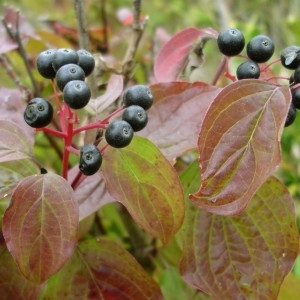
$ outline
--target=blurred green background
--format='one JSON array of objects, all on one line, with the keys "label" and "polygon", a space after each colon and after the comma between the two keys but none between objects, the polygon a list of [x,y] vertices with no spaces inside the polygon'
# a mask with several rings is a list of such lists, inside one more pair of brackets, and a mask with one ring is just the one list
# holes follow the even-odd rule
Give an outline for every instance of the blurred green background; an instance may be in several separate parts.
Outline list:
[{"label": "blurred green background", "polygon": [[[300,9],[299,0],[288,0],[284,1],[268,0],[243,1],[227,0],[178,0],[170,1],[153,0],[149,1],[142,1],[142,13],[149,18],[141,46],[136,57],[147,62],[136,70],[136,81],[148,81],[153,59],[161,44],[156,42],[157,38],[164,39],[156,33],[161,29],[166,38],[187,27],[194,26],[199,28],[212,27],[219,31],[227,27],[237,27],[243,32],[247,41],[256,34],[264,34],[269,36],[273,39],[275,46],[274,58],[279,57],[281,50],[290,45],[300,45],[300,28],[299,23]],[[132,1],[112,0],[85,0],[87,24],[91,28],[103,29],[103,6],[105,9],[105,13],[112,54],[120,58],[126,46],[121,43],[124,38],[124,32],[130,28],[124,28],[119,15],[127,11],[123,8],[132,9]],[[283,158],[282,163],[276,175],[284,181],[295,200],[297,214],[298,226],[300,230],[300,111],[299,116],[293,125],[284,129],[282,140],[282,148]],[[9,4],[19,9],[34,28],[50,29],[42,20],[53,20],[63,23],[66,27],[76,28],[76,21],[73,8],[73,1],[67,0],[10,0]],[[0,69],[0,87],[13,87],[11,80]],[[276,75],[289,76],[291,72],[282,68],[279,63],[273,68]],[[34,44],[30,49],[32,53],[41,51],[42,45]],[[300,278],[300,261],[296,262],[294,272]],[[11,53],[11,58],[15,60],[15,65],[19,64],[19,58]],[[29,80],[25,77],[24,84],[29,85]],[[3,9],[1,5],[0,14],[3,15]],[[120,45],[120,47],[113,47],[113,45]],[[208,57],[213,60],[213,55]]]}]

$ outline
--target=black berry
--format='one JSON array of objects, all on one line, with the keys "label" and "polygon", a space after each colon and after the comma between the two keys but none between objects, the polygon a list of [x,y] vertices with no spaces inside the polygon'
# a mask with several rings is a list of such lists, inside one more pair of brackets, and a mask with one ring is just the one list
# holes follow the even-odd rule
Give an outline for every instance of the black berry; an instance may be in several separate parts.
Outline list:
[{"label": "black berry", "polygon": [[105,138],[107,143],[111,146],[117,148],[121,148],[125,147],[130,144],[131,141],[133,137],[134,132],[130,124],[127,122],[123,120],[115,120],[109,124],[105,132]]},{"label": "black berry", "polygon": [[150,108],[152,106],[153,102],[153,96],[151,91],[150,88],[144,85],[135,85],[130,87],[124,92],[123,99],[123,103],[126,107],[132,105],[138,105],[142,107],[146,110]]},{"label": "black berry", "polygon": [[247,54],[250,59],[258,63],[266,62],[273,54],[275,49],[273,41],[267,36],[263,35],[256,35],[248,42],[247,47]]},{"label": "black berry", "polygon": [[43,77],[48,79],[52,79],[55,77],[56,73],[56,72],[53,68],[52,64],[54,55],[56,51],[55,49],[51,49],[41,52],[37,57],[36,62],[36,66],[38,71]]},{"label": "black berry", "polygon": [[292,102],[294,105],[296,109],[300,109],[300,90],[298,87],[298,89],[292,92]]},{"label": "black berry", "polygon": [[50,102],[43,98],[32,98],[28,103],[25,110],[24,115],[24,119],[26,123],[30,126],[34,128],[39,128],[47,126],[51,121],[53,116],[53,108]]},{"label": "black berry", "polygon": [[296,68],[293,74],[294,84],[300,83],[300,66]]},{"label": "black berry", "polygon": [[296,118],[297,112],[296,108],[292,102],[291,104],[288,111],[287,117],[285,123],[285,127],[287,127],[294,123],[294,122]]},{"label": "black berry", "polygon": [[131,126],[135,132],[138,131],[142,130],[146,126],[148,121],[148,117],[147,113],[141,106],[135,105],[131,105],[125,109],[122,115],[122,119],[128,122]]},{"label": "black berry", "polygon": [[281,51],[280,56],[281,64],[286,68],[291,70],[295,70],[296,68],[300,66],[300,47],[298,46],[290,46],[285,48]]},{"label": "black berry", "polygon": [[86,106],[88,103],[91,97],[91,92],[89,87],[86,82],[79,80],[73,80],[68,82],[65,86],[63,90],[63,97],[65,102],[70,108],[75,109],[80,109]]},{"label": "black berry", "polygon": [[73,80],[79,80],[84,81],[85,77],[85,75],[83,69],[79,66],[75,64],[68,64],[63,66],[57,71],[56,76],[56,81],[59,88],[62,92],[67,83]]},{"label": "black berry", "polygon": [[90,176],[96,173],[99,169],[102,163],[102,155],[99,149],[93,144],[85,144],[80,150],[79,168],[82,173],[87,176]]},{"label": "black berry", "polygon": [[243,50],[245,43],[245,39],[243,33],[239,30],[235,28],[229,28],[224,30],[218,35],[217,42],[218,46],[221,53],[227,56],[233,56],[237,55]]},{"label": "black berry", "polygon": [[260,74],[260,70],[259,66],[256,62],[249,60],[247,60],[239,65],[236,71],[237,80],[238,79],[248,79],[252,78],[256,79],[259,78]]},{"label": "black berry", "polygon": [[282,50],[281,55],[280,53],[281,62],[282,64],[285,68],[294,70],[295,69],[299,66],[300,66],[300,47],[298,46],[296,46],[292,45],[294,46],[289,46]]},{"label": "black berry", "polygon": [[79,58],[78,65],[84,70],[85,74],[86,77],[90,75],[94,69],[95,65],[95,60],[92,54],[89,52],[83,49],[81,49],[77,51],[77,53]]},{"label": "black berry", "polygon": [[54,55],[52,65],[53,65],[53,69],[56,71],[64,65],[69,64],[77,64],[79,59],[77,52],[75,50],[66,48],[59,48],[61,49],[57,49]]}]

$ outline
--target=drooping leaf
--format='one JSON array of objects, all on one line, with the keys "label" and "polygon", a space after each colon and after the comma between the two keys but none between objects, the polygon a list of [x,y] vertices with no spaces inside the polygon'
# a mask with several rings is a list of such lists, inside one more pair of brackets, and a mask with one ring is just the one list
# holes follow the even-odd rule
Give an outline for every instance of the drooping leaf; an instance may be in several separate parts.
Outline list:
[{"label": "drooping leaf", "polygon": [[29,159],[33,151],[33,146],[32,142],[20,127],[16,124],[7,120],[0,120],[0,163],[22,159]]},{"label": "drooping leaf", "polygon": [[109,147],[105,152],[105,158],[102,165],[103,175],[106,181],[108,191],[116,200],[124,205],[136,222],[140,224],[148,233],[160,239],[163,243],[167,243],[180,227],[182,223],[184,214],[184,204],[182,188],[175,170],[166,159],[150,141],[141,137],[135,137],[128,147],[120,149],[116,149]]},{"label": "drooping leaf", "polygon": [[154,73],[155,77],[158,82],[168,82],[176,80],[180,72],[183,68],[187,60],[188,55],[190,52],[194,43],[199,39],[216,38],[218,34],[215,30],[211,28],[199,29],[191,27],[183,30],[174,35],[169,41],[165,43],[158,53],[155,59],[154,64]]},{"label": "drooping leaf", "polygon": [[91,100],[88,105],[90,109],[92,109],[95,113],[99,113],[106,109],[109,106],[120,96],[123,90],[123,76],[120,75],[112,74],[107,84],[107,87],[104,94],[96,98]]},{"label": "drooping leaf", "polygon": [[13,300],[32,299],[37,299],[41,289],[41,286],[33,283],[27,280],[20,272],[15,262],[3,243],[1,243],[0,248],[0,266],[1,264],[0,271],[0,296],[2,300],[8,300],[15,299]]},{"label": "drooping leaf", "polygon": [[157,300],[162,299],[162,295],[159,286],[152,278],[125,249],[115,242],[107,239],[99,238],[96,240],[90,240],[79,243],[79,250],[72,257],[63,269],[52,278],[48,282],[43,293],[44,298],[49,299],[58,299],[62,300],[67,299],[94,299],[113,300],[117,299],[128,300]]},{"label": "drooping leaf", "polygon": [[199,161],[202,173],[200,190],[190,197],[196,204],[211,212],[224,215],[231,215],[240,213],[245,207],[256,191],[274,171],[281,161],[280,139],[291,99],[289,87],[285,86],[281,87],[258,80],[241,80],[226,87],[220,92],[208,110],[200,130],[198,141],[198,146],[200,157]]},{"label": "drooping leaf", "polygon": [[[191,202],[187,209],[185,222],[180,236],[183,247],[183,251],[180,271],[184,279],[191,285],[207,293],[214,299],[231,299],[233,295],[237,299],[276,299],[280,287],[285,277],[290,271],[297,256],[299,247],[298,234],[295,219],[295,214],[293,201],[286,188],[277,178],[270,177],[260,188],[252,199],[244,212],[238,216],[223,216],[212,214],[196,206]],[[187,193],[191,192],[197,187],[196,183],[199,179],[198,171],[194,165],[181,176],[183,185]]]},{"label": "drooping leaf", "polygon": [[218,88],[202,83],[196,83],[192,84],[185,82],[171,82],[169,83],[160,83],[152,85],[151,88],[154,98],[154,104],[148,113],[148,123],[144,130],[141,131],[140,134],[150,139],[162,152],[170,161],[175,159],[187,151],[197,147],[198,133],[206,112],[219,90]]},{"label": "drooping leaf", "polygon": [[13,194],[11,203],[4,215],[3,222],[3,234],[8,248],[18,265],[21,271],[27,279],[37,283],[42,283],[58,271],[71,255],[77,242],[78,224],[78,207],[77,203],[74,199],[73,191],[69,184],[61,177],[55,174],[45,174],[43,175],[30,176],[20,181]]}]

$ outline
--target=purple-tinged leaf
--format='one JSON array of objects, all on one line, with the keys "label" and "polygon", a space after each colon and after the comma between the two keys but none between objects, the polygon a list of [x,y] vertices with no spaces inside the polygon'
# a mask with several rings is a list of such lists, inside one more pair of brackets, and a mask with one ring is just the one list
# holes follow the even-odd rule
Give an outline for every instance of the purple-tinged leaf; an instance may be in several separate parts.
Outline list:
[{"label": "purple-tinged leaf", "polygon": [[206,114],[199,133],[198,146],[200,157],[199,161],[201,170],[201,185],[199,191],[191,196],[191,200],[208,211],[223,215],[232,215],[237,214],[244,210],[249,201],[256,191],[275,170],[281,161],[280,140],[291,99],[290,90],[288,86],[281,87],[258,80],[242,80],[226,86],[216,97]]},{"label": "purple-tinged leaf", "polygon": [[147,139],[140,137],[134,137],[130,145],[125,148],[119,149],[109,147],[105,151],[102,168],[108,191],[112,196],[117,201],[123,204],[136,222],[140,224],[142,228],[152,235],[160,239],[163,243],[167,243],[178,230],[183,222],[184,212],[184,202],[182,189],[176,171],[156,147]]},{"label": "purple-tinged leaf", "polygon": [[[295,209],[293,201],[286,187],[275,177],[270,177],[258,190],[243,213],[237,216],[223,216],[212,214],[196,206],[192,202],[188,205],[183,229],[180,235],[183,251],[180,270],[185,281],[194,287],[207,293],[214,299],[231,299],[234,294],[234,299],[276,299],[281,285],[284,279],[291,270],[298,253],[299,245],[299,236],[295,220]],[[181,178],[187,195],[195,189],[199,183],[199,171],[194,166],[185,171]]]},{"label": "purple-tinged leaf", "polygon": [[33,146],[32,142],[20,127],[16,124],[7,120],[0,120],[0,163],[18,160],[21,159],[27,159],[31,157],[33,150]]},{"label": "purple-tinged leaf", "polygon": [[183,68],[186,62],[193,45],[198,39],[216,38],[218,34],[215,30],[211,28],[199,29],[191,27],[183,30],[174,35],[169,41],[165,43],[158,53],[155,59],[154,64],[154,73],[155,77],[158,82],[168,82],[176,80],[180,72]]},{"label": "purple-tinged leaf", "polygon": [[8,248],[25,277],[31,281],[38,283],[42,283],[53,275],[61,268],[71,255],[77,242],[78,226],[78,207],[77,203],[74,199],[73,191],[69,184],[61,177],[55,174],[47,174],[42,175],[30,176],[20,181],[13,194],[11,203],[4,215],[3,222],[3,234]]},{"label": "purple-tinged leaf", "polygon": [[152,278],[138,263],[133,256],[117,243],[103,238],[99,238],[96,240],[90,240],[79,243],[79,249],[59,273],[54,276],[54,280],[48,282],[43,293],[44,299],[72,299],[127,300],[162,300],[162,295],[159,286]]},{"label": "purple-tinged leaf", "polygon": [[31,127],[24,121],[24,117],[25,103],[22,98],[22,93],[17,89],[11,89],[3,87],[4,88],[0,88],[0,120],[8,120],[15,123],[23,130],[25,135],[31,140],[32,146],[34,142],[34,136],[35,130]]},{"label": "purple-tinged leaf", "polygon": [[26,279],[20,272],[10,253],[8,251],[3,242],[0,245],[0,266],[1,264],[0,271],[0,296],[2,300],[10,300],[37,299],[42,287],[31,282]]},{"label": "purple-tinged leaf", "polygon": [[[101,173],[99,172],[91,176],[86,177],[82,183],[76,188],[74,197],[77,202],[79,206],[79,221],[87,217],[97,211],[103,206],[107,204],[115,201],[107,191],[105,182]],[[79,171],[78,165],[70,170],[68,177],[71,183]]]},{"label": "purple-tinged leaf", "polygon": [[175,159],[187,151],[197,147],[198,133],[206,112],[209,106],[219,91],[218,88],[203,83],[172,82],[168,83],[159,83],[151,86],[151,90],[154,96],[154,104],[148,113],[148,123],[145,129],[138,134],[146,137],[152,141],[170,161]]},{"label": "purple-tinged leaf", "polygon": [[108,82],[107,87],[104,94],[96,98],[91,100],[88,105],[88,108],[90,108],[97,114],[102,112],[114,102],[115,102],[122,93],[123,89],[123,76],[114,74],[112,74]]}]

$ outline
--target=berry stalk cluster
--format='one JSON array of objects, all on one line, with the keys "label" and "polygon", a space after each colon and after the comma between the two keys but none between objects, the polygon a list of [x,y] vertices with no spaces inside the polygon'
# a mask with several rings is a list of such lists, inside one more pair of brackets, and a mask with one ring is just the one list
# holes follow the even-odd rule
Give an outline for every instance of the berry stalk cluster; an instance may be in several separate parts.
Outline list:
[{"label": "berry stalk cluster", "polygon": [[[292,95],[292,101],[288,113],[285,124],[286,127],[291,125],[295,121],[297,113],[297,109],[300,109],[300,46],[289,46],[281,51],[280,60],[276,60],[268,65],[263,65],[273,56],[275,49],[274,43],[271,38],[265,35],[260,34],[255,36],[247,43],[243,34],[238,28],[227,28],[218,34],[217,42],[220,52],[226,56],[226,71],[225,75],[232,80],[253,79],[259,79],[262,71],[268,69],[272,64],[280,61],[283,67],[294,71],[291,76],[289,81]],[[236,76],[231,75],[228,70],[228,65],[229,57],[240,56],[245,57],[245,60],[236,68]],[[246,55],[242,56],[241,53],[244,49],[246,45]]]},{"label": "berry stalk cluster", "polygon": [[[26,106],[24,113],[24,119],[27,124],[32,127],[50,134],[63,138],[64,142],[64,148],[62,162],[62,175],[67,178],[69,160],[69,156],[71,152],[79,156],[79,167],[80,173],[89,176],[94,174],[101,168],[103,153],[107,146],[111,146],[117,148],[123,148],[130,144],[135,132],[141,130],[147,125],[148,119],[147,110],[153,105],[153,96],[149,87],[140,84],[131,86],[125,90],[122,96],[122,106],[117,109],[103,119],[84,125],[80,125],[77,110],[84,108],[89,103],[91,96],[91,91],[85,80],[93,71],[95,66],[95,61],[93,55],[89,52],[83,49],[75,51],[71,49],[63,48],[61,49],[51,49],[41,52],[36,59],[37,70],[44,78],[51,79],[56,101],[57,112],[60,122],[60,129],[55,129],[47,126],[52,122],[54,114],[54,110],[51,100],[39,97],[31,99]],[[106,144],[100,149],[98,146],[102,139],[98,140],[93,143],[85,144],[79,150],[72,145],[74,135],[84,131],[97,128],[105,131],[105,138]],[[121,118],[111,118],[122,112]],[[60,98],[57,88],[63,94]]]}]

